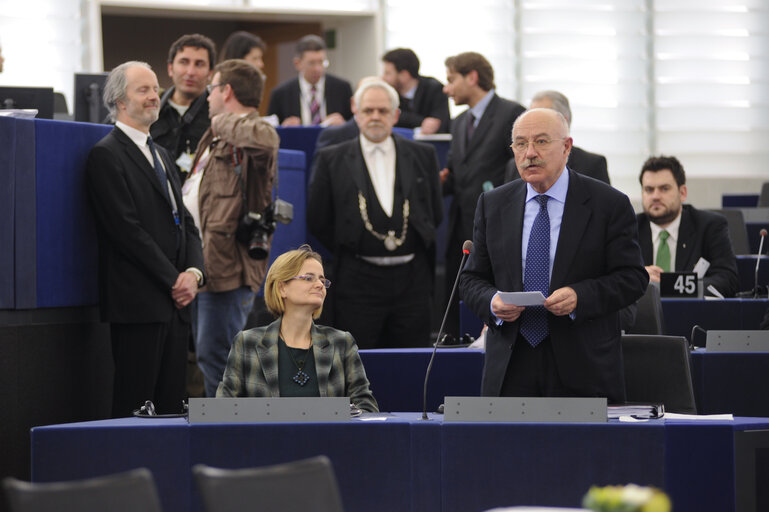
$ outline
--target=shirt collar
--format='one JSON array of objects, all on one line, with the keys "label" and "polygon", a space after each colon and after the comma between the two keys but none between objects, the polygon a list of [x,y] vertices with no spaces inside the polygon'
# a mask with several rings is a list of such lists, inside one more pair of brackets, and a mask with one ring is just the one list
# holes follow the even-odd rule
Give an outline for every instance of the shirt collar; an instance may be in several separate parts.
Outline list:
[{"label": "shirt collar", "polygon": [[125,133],[138,147],[142,148],[147,146],[147,139],[150,133],[145,133],[124,123],[120,121],[116,121],[115,126]]},{"label": "shirt collar", "polygon": [[404,94],[402,95],[403,97],[408,99],[412,99],[415,97],[415,93],[417,89],[418,85],[419,84],[417,84]]},{"label": "shirt collar", "polygon": [[[564,169],[560,176],[556,181],[545,193],[550,199],[555,199],[562,203],[565,203],[569,182],[569,172],[567,167],[564,167]],[[527,183],[527,190],[526,203],[540,194],[531,185]]]},{"label": "shirt collar", "polygon": [[[299,74],[299,82],[300,88],[302,95],[310,95],[313,84],[311,84],[304,78],[302,74]],[[323,75],[315,85],[317,94],[323,95],[324,91],[325,81],[325,75]]]},{"label": "shirt collar", "polygon": [[473,115],[475,119],[480,119],[483,115],[494,94],[496,90],[492,89],[473,107],[469,109]]},{"label": "shirt collar", "polygon": [[363,153],[367,155],[372,154],[376,148],[381,148],[385,155],[394,150],[394,142],[392,136],[388,137],[383,141],[379,143],[372,142],[368,139],[361,133],[359,136],[361,146]]},{"label": "shirt collar", "polygon": [[679,230],[681,218],[681,211],[678,215],[667,227],[662,227],[650,221],[650,226],[651,230],[652,240],[658,240],[661,231],[665,230],[670,234],[669,239],[676,241],[678,237]]}]

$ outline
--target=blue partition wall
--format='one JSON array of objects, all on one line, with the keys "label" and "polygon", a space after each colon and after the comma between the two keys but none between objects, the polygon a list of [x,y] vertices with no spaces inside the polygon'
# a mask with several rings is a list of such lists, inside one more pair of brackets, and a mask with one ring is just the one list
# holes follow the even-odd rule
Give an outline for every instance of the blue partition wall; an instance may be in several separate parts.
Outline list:
[{"label": "blue partition wall", "polygon": [[270,264],[274,261],[277,256],[289,250],[295,249],[307,242],[306,211],[306,204],[307,200],[305,171],[306,167],[306,161],[305,154],[301,151],[280,149],[278,160],[279,175],[278,180],[278,197],[292,204],[294,208],[292,222],[287,225],[278,223],[273,239],[270,251]]},{"label": "blue partition wall", "polygon": [[[97,276],[98,252],[94,219],[88,202],[84,174],[87,157],[91,147],[111,130],[112,126],[86,123],[0,118],[0,245],[0,310],[25,310],[45,308],[89,306],[98,304]],[[280,150],[278,160],[280,196],[294,205],[294,221],[288,225],[279,224],[274,237],[271,258],[306,242],[306,198],[305,155],[299,151]]]}]

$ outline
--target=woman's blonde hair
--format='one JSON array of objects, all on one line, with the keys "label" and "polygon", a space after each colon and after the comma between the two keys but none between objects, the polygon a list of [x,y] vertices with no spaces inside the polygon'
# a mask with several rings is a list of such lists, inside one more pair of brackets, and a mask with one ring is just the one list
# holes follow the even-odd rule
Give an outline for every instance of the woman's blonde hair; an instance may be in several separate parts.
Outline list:
[{"label": "woman's blonde hair", "polygon": [[[284,300],[280,293],[279,284],[288,281],[299,274],[305,261],[311,258],[322,264],[322,260],[321,255],[314,251],[306,244],[301,246],[297,249],[286,252],[277,257],[269,269],[266,276],[264,287],[264,296],[267,308],[276,317],[281,316],[285,311],[285,307]],[[320,316],[322,309],[322,305],[313,314],[313,318],[316,319]]]}]

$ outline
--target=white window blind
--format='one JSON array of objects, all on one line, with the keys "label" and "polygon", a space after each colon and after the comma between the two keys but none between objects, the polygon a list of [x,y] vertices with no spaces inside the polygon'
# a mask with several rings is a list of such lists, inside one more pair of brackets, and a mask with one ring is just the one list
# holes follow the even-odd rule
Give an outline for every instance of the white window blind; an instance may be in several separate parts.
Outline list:
[{"label": "white window blind", "polygon": [[471,49],[485,54],[494,65],[499,93],[527,105],[535,91],[557,89],[569,97],[573,113],[572,134],[578,147],[606,155],[613,184],[635,199],[641,195],[637,177],[642,162],[652,154],[672,154],[682,160],[689,178],[742,177],[750,184],[767,177],[769,118],[769,3],[765,0],[514,0],[505,2],[482,0],[469,5],[465,2],[385,0],[385,47],[408,46],[419,54],[425,68],[441,79],[445,56]]}]

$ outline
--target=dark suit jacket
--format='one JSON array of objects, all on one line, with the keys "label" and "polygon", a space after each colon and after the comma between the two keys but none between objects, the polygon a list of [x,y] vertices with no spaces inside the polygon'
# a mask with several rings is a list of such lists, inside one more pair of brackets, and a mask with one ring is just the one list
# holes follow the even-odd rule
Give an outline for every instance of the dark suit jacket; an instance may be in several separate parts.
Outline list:
[{"label": "dark suit jacket", "polygon": [[[182,200],[178,175],[174,172],[167,173],[176,203],[180,209],[180,229],[176,228],[171,204],[164,192],[153,168],[140,150],[122,130],[115,128],[92,148],[87,161],[86,174],[87,185],[96,220],[99,240],[99,279],[101,312],[103,321],[123,323],[168,322],[176,309],[171,296],[171,289],[180,273],[189,267],[204,268],[200,240],[197,229]],[[167,170],[174,170],[173,160],[163,148],[157,148]]]},{"label": "dark suit jacket", "polygon": [[[729,236],[727,220],[718,213],[700,210],[685,204],[682,209],[676,252],[675,269],[682,271],[691,271],[702,256],[710,265],[703,281],[704,288],[711,284],[726,297],[734,297],[739,290],[739,281],[735,257]],[[640,244],[645,265],[653,265],[654,259],[650,222],[645,213],[637,215]]]},{"label": "dark suit jacket", "polygon": [[[315,170],[309,188],[307,214],[308,231],[333,253],[338,254],[340,247],[354,252],[358,251],[360,238],[365,229],[359,209],[357,192],[367,190],[367,169],[358,138],[337,145],[328,147],[315,154]],[[432,146],[393,136],[396,149],[396,171],[399,175],[404,198],[410,199],[409,226],[415,229],[430,254],[434,254],[435,232],[442,219],[442,203],[440,193],[437,156]],[[431,262],[434,266],[434,257]]]},{"label": "dark suit jacket", "polygon": [[[457,240],[463,241],[471,238],[473,230],[473,216],[478,198],[482,191],[483,182],[490,181],[495,188],[503,183],[506,164],[513,155],[510,149],[512,125],[516,118],[526,109],[519,104],[494,95],[478,124],[469,143],[466,140],[468,111],[463,112],[451,122],[452,141],[446,167],[451,171],[443,187],[444,195],[453,194],[454,198],[449,213],[448,234],[454,233]],[[452,247],[446,250],[457,252]]]},{"label": "dark suit jacket", "polygon": [[[588,152],[578,147],[573,146],[566,166],[582,174],[604,182],[610,184],[606,158],[602,155]],[[512,158],[507,165],[505,173],[505,183],[520,178],[514,158]]]},{"label": "dark suit jacket", "polygon": [[[269,104],[268,115],[276,114],[281,124],[287,117],[294,116],[301,118],[301,93],[298,76],[279,85],[272,91]],[[336,112],[340,113],[346,120],[352,117],[350,101],[353,93],[350,83],[327,73],[325,79],[324,97],[326,106],[326,113],[330,114]]]},{"label": "dark suit jacket", "polygon": [[350,140],[358,136],[360,132],[357,123],[353,117],[341,125],[327,127],[320,131],[316,144],[315,150],[316,152],[322,148]]},{"label": "dark suit jacket", "polygon": [[400,96],[400,107],[401,113],[396,126],[406,128],[420,127],[425,117],[433,117],[442,120],[438,133],[445,133],[449,131],[450,116],[449,111],[448,97],[443,92],[443,86],[436,78],[419,76],[419,80],[413,101]]},{"label": "dark suit jacket", "polygon": [[[573,320],[568,316],[548,315],[549,332],[558,372],[564,385],[581,396],[607,396],[610,402],[624,402],[624,383],[620,339],[619,310],[642,297],[648,283],[648,276],[642,264],[634,212],[627,196],[598,181],[570,171],[570,179],[550,283],[550,292],[568,285],[576,291],[578,301]],[[520,320],[496,325],[490,312],[490,302],[497,291],[523,291],[521,256],[523,220],[527,187],[523,180],[516,180],[480,196],[475,217],[474,246],[462,275],[460,285],[461,296],[472,311],[488,324],[482,393],[491,396],[499,396],[513,346],[517,342]]]}]

